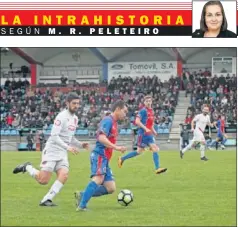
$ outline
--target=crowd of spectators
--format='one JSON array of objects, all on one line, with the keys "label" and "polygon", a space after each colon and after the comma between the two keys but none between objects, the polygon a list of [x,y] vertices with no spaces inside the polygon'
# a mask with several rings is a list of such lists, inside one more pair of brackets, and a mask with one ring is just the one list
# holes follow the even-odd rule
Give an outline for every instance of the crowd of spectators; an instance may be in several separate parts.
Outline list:
[{"label": "crowd of spectators", "polygon": [[201,73],[195,73],[188,75],[189,74],[183,76],[183,85],[186,92],[186,96],[191,95],[191,104],[188,109],[186,118],[185,123],[189,124],[192,120],[195,115],[201,113],[201,108],[203,104],[209,105],[211,112],[211,121],[216,121],[219,115],[226,115],[226,123],[236,123],[237,119],[237,79],[235,74],[231,75],[225,75],[210,77],[210,73],[205,74]]},{"label": "crowd of spectators", "polygon": [[[120,123],[121,127],[126,128],[131,128],[133,120],[135,116],[135,111],[139,110],[143,105],[143,96],[150,93],[153,97],[153,107],[156,119],[155,125],[167,128],[171,126],[172,117],[174,113],[177,102],[180,80],[172,77],[166,82],[162,82],[155,76],[152,78],[143,76],[139,78],[119,78],[112,78],[108,84],[106,92],[102,92],[98,89],[87,91],[81,89],[77,87],[71,89],[80,95],[81,99],[80,107],[77,113],[79,120],[79,128],[96,129],[99,122],[104,115],[110,110],[112,103],[119,99],[123,99],[128,103],[129,109],[128,119],[124,122]],[[65,98],[67,94],[62,92],[60,87],[54,92],[49,87],[44,91],[38,88],[32,89],[27,80],[21,81],[8,81],[1,88],[0,112],[1,114],[1,128],[14,128],[18,129],[27,128],[41,128],[46,129],[52,124],[56,115],[65,108]]]}]

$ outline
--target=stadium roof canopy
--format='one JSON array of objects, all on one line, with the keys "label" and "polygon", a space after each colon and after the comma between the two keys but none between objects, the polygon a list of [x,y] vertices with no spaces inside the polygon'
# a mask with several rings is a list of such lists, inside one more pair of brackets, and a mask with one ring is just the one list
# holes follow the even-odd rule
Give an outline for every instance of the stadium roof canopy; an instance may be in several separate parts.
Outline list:
[{"label": "stadium roof canopy", "polygon": [[[111,62],[116,61],[122,57],[132,52],[136,48],[11,48],[15,53],[19,55],[30,63],[35,63],[44,64],[48,60],[62,53],[76,51],[82,54],[85,53],[90,52],[97,56],[102,62]],[[175,59],[181,60],[185,63],[188,58],[202,51],[207,48],[153,48],[153,49],[164,52],[168,54]],[[147,49],[146,47],[141,49]]]}]

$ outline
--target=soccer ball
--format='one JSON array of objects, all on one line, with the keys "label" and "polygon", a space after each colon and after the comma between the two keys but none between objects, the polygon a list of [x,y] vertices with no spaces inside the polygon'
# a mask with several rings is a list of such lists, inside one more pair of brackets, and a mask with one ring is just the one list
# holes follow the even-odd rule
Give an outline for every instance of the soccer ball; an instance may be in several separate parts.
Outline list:
[{"label": "soccer ball", "polygon": [[133,194],[130,190],[124,189],[123,190],[122,189],[118,195],[117,199],[119,204],[123,206],[127,206],[131,203],[133,202]]}]

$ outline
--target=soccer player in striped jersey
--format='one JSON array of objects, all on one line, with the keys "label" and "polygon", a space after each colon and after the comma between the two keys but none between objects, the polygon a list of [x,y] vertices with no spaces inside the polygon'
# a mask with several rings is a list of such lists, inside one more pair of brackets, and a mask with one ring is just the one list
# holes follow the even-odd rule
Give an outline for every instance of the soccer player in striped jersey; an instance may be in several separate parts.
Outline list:
[{"label": "soccer player in striped jersey", "polygon": [[118,101],[114,103],[112,109],[112,113],[108,116],[104,117],[100,123],[99,129],[97,132],[97,138],[96,145],[92,152],[90,157],[91,169],[91,180],[83,192],[75,192],[76,205],[77,207],[76,211],[87,210],[87,205],[91,197],[96,197],[111,194],[116,190],[116,187],[114,179],[109,163],[112,156],[113,150],[123,152],[127,151],[125,147],[116,145],[118,132],[117,121],[124,120],[128,111],[126,104],[122,100],[118,100]]},{"label": "soccer player in striped jersey", "polygon": [[118,165],[120,169],[121,168],[124,162],[128,159],[135,157],[145,151],[146,148],[149,148],[153,153],[153,159],[155,168],[155,172],[156,174],[160,174],[167,171],[167,168],[164,168],[160,167],[160,161],[158,152],[160,148],[156,145],[154,136],[158,135],[154,128],[154,113],[152,107],[152,97],[148,95],[144,97],[144,103],[145,107],[140,110],[136,118],[136,124],[138,127],[138,136],[137,147],[138,145],[137,151],[133,151],[122,157],[119,157],[118,161]]},{"label": "soccer player in striped jersey", "polygon": [[208,147],[211,147],[215,145],[217,151],[219,142],[221,142],[221,148],[224,149],[225,149],[225,144],[227,140],[227,135],[225,133],[225,117],[224,115],[220,115],[219,114],[218,119],[215,123],[214,121],[214,126],[216,127],[217,131],[217,136],[216,140],[212,142],[212,144]]}]

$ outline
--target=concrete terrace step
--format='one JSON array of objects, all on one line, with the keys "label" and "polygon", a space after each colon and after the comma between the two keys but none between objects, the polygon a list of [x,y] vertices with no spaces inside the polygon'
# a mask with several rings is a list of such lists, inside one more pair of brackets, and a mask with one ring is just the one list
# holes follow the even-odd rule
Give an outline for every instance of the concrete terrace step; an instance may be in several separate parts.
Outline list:
[{"label": "concrete terrace step", "polygon": [[178,121],[185,118],[185,114],[187,113],[183,114],[179,114],[175,116],[174,115],[174,120],[177,121]]},{"label": "concrete terrace step", "polygon": [[172,140],[179,140],[180,138],[180,136],[175,135],[171,135],[169,139]]},{"label": "concrete terrace step", "polygon": [[190,104],[190,97],[185,97],[185,91],[180,91],[179,94],[178,100],[178,104],[177,104],[173,120],[172,126],[169,137],[170,140],[176,140],[180,139],[180,124],[183,123],[187,112],[187,110]]}]

